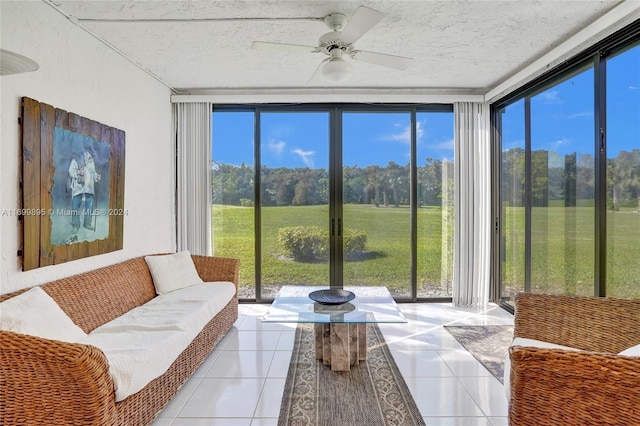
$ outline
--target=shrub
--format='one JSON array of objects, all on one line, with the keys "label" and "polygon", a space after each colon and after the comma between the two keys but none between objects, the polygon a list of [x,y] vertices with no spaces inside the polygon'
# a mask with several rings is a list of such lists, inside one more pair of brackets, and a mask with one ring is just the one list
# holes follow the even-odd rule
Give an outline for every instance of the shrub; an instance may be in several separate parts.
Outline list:
[{"label": "shrub", "polygon": [[367,237],[364,231],[345,228],[343,236],[343,242],[344,252],[348,254],[364,251],[366,245]]},{"label": "shrub", "polygon": [[278,234],[278,242],[287,254],[291,256],[297,261],[315,261],[326,260],[328,257],[328,232],[324,229],[317,226],[298,226],[294,227],[287,227],[279,229]]},{"label": "shrub", "polygon": [[[329,234],[326,229],[316,226],[297,226],[295,227],[287,227],[279,229],[278,234],[278,242],[285,254],[291,256],[297,261],[309,262],[316,261],[327,261],[329,253]],[[362,231],[345,228],[343,236],[344,254],[349,254],[364,251],[367,239],[366,234]]]}]

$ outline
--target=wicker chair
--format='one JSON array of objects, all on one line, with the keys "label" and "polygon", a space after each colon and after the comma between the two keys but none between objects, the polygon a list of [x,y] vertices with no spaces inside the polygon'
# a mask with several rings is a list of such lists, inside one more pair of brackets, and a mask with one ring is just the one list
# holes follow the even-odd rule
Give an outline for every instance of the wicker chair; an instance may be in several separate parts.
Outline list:
[{"label": "wicker chair", "polygon": [[516,296],[515,325],[514,336],[538,340],[576,348],[583,351],[573,351],[516,346],[510,348],[511,370],[511,395],[509,409],[509,420],[511,425],[582,425],[640,425],[640,357],[621,356],[616,354],[630,347],[640,344],[640,300],[627,300],[619,299],[522,293]]}]

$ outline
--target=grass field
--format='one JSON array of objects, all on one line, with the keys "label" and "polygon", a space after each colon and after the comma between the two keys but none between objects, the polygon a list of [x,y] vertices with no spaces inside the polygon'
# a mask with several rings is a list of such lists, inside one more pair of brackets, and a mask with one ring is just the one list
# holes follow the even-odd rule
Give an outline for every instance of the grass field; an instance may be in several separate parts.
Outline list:
[{"label": "grass field", "polygon": [[[594,273],[595,239],[594,208],[590,207],[567,208],[561,207],[533,208],[532,213],[532,291],[539,292],[584,295],[593,295],[595,279]],[[640,214],[632,211],[607,212],[608,233],[607,250],[607,297],[640,298]],[[503,260],[503,281],[506,285],[505,294],[513,294],[524,289],[524,243],[525,239],[524,220],[524,207],[505,209],[505,250]]]},{"label": "grass field", "polygon": [[[377,208],[371,205],[346,205],[344,211],[344,222],[346,227],[364,231],[367,236],[366,252],[356,259],[345,262],[343,285],[385,285],[397,296],[410,297],[410,208]],[[329,263],[310,263],[296,262],[286,259],[277,243],[278,228],[292,226],[316,225],[329,227],[328,206],[297,206],[293,207],[267,207],[262,209],[262,283],[263,287],[287,284],[318,285],[329,285]],[[255,282],[254,245],[254,208],[214,205],[213,210],[213,242],[215,255],[235,257],[241,259],[241,285],[253,287]],[[445,245],[445,252],[449,247],[446,273],[442,274],[442,211],[438,208],[420,208],[418,215],[419,241],[418,245],[417,278],[420,297],[450,296],[452,245]]]},{"label": "grass field", "polygon": [[[594,232],[593,207],[581,207],[570,209],[553,207],[533,209],[532,279],[533,291],[592,295],[594,286]],[[344,211],[345,226],[364,231],[368,239],[366,253],[358,259],[344,262],[344,285],[385,285],[398,297],[410,297],[410,211],[407,207],[393,208],[379,208],[369,205],[346,205]],[[277,231],[282,227],[305,225],[329,226],[328,206],[297,206],[293,207],[267,207],[262,209],[262,285],[265,290],[287,284],[328,285],[329,264],[295,262],[285,258],[277,243]],[[443,217],[441,208],[426,207],[418,209],[418,237],[417,280],[419,297],[442,297],[451,295],[452,228],[448,231],[443,245]],[[640,298],[640,214],[632,212],[609,212],[608,296]],[[246,293],[255,287],[254,237],[254,208],[214,205],[212,211],[215,255],[239,258],[241,262],[241,285]],[[503,280],[506,284],[505,293],[523,290],[524,264],[524,208],[511,208],[506,213],[506,245],[503,260]]]}]

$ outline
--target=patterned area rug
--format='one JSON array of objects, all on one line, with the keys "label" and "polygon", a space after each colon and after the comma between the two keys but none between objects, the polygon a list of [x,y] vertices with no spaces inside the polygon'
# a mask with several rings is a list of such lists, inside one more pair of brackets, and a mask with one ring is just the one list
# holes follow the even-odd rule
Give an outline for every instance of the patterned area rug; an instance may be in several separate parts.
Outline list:
[{"label": "patterned area rug", "polygon": [[404,426],[425,425],[413,398],[389,350],[377,325],[367,324],[368,360],[352,367],[350,372],[337,372],[315,359],[315,342],[312,324],[299,324],[296,331],[295,344],[287,378],[278,422],[278,426],[355,426],[359,425],[376,426]]},{"label": "patterned area rug", "polygon": [[504,360],[508,349],[513,339],[513,331],[514,327],[509,325],[488,325],[484,326],[444,326],[465,348],[469,352],[502,383],[504,374]]}]

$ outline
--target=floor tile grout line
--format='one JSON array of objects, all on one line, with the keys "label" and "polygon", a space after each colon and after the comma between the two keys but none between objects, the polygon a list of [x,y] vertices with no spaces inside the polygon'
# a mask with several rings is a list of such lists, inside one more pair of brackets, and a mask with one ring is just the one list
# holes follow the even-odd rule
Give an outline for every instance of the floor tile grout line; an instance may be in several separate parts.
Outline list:
[{"label": "floor tile grout line", "polygon": [[256,406],[254,407],[253,414],[251,418],[252,419],[250,423],[253,423],[253,419],[257,418],[256,417],[257,410],[264,392],[266,385],[266,379],[267,381],[266,377],[263,381],[259,396],[258,397],[256,402]]}]

